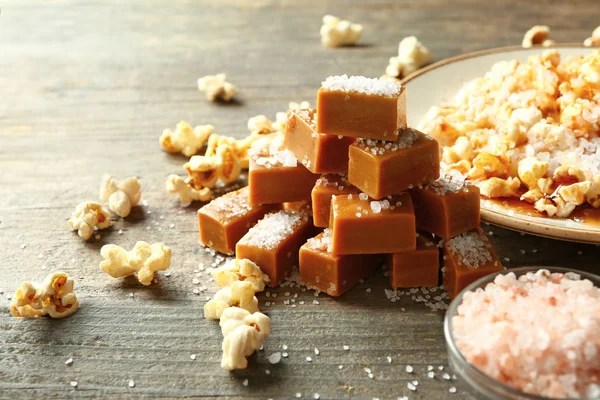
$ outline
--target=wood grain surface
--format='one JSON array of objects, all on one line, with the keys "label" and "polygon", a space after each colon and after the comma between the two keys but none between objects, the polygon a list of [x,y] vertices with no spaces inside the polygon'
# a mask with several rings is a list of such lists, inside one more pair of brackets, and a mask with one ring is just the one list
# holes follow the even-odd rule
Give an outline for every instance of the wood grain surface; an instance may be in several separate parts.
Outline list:
[{"label": "wood grain surface", "polygon": [[[441,312],[433,312],[407,295],[392,303],[386,298],[387,278],[380,272],[337,300],[295,287],[270,290],[277,298],[260,295],[260,305],[272,319],[273,334],[251,359],[249,369],[229,374],[220,368],[221,336],[218,324],[202,319],[202,306],[216,288],[199,265],[209,266],[214,260],[198,245],[195,213],[199,205],[181,209],[164,189],[166,175],[181,173],[185,158],[162,153],[157,142],[161,131],[183,119],[195,124],[214,124],[219,133],[243,137],[249,116],[285,110],[289,101],[309,100],[314,104],[316,91],[324,77],[341,73],[380,76],[402,37],[413,34],[428,46],[437,60],[475,50],[520,43],[523,33],[535,23],[552,26],[552,38],[559,42],[582,42],[598,23],[598,0],[540,1],[531,2],[462,0],[372,1],[203,0],[199,1],[42,1],[22,0],[0,4],[0,289],[0,398],[18,398],[294,398],[298,392],[302,398],[354,398],[467,399],[465,391],[449,394],[448,389],[457,383],[441,379],[446,363]],[[122,178],[135,175],[142,179],[145,205],[136,208],[130,217],[86,243],[68,229],[66,221],[79,201],[98,199],[100,176],[106,172]],[[484,225],[506,266],[563,265],[598,272],[598,247],[547,240]],[[50,271],[61,269],[74,276],[81,308],[65,320],[15,319],[8,312],[8,298],[23,280],[40,280]],[[109,242],[130,248],[137,240],[162,241],[174,249],[171,277],[160,276],[159,283],[145,288],[132,279],[112,279],[98,269],[100,247]],[[330,13],[364,24],[365,32],[358,47],[324,50],[319,43],[319,28],[323,14]],[[224,71],[240,90],[238,101],[229,105],[208,103],[195,87],[200,76]],[[266,358],[286,345],[288,357],[272,366]],[[427,378],[427,365],[435,366],[436,378]],[[419,380],[416,392],[406,388],[411,380]],[[411,374],[404,371],[408,363],[416,370]],[[203,285],[207,292],[192,293]]]}]

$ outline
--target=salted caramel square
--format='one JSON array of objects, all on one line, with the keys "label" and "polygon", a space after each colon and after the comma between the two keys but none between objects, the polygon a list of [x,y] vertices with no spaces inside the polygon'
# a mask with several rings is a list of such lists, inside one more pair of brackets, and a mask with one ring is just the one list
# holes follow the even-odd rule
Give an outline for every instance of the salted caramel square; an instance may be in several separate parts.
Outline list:
[{"label": "salted caramel square", "polygon": [[431,233],[443,238],[451,238],[464,232],[480,227],[480,192],[477,186],[469,184],[462,179],[444,176],[431,183],[420,187],[415,187],[410,191],[415,211],[417,228]]},{"label": "salted caramel square", "polygon": [[316,227],[321,227],[325,228],[329,226],[331,203],[332,196],[339,195],[357,194],[361,192],[347,181],[347,174],[325,174],[318,179],[313,187],[311,196],[312,198],[313,222]]},{"label": "salted caramel square", "polygon": [[298,263],[298,254],[300,247],[315,233],[310,214],[300,211],[282,210],[277,212],[268,214],[246,233],[238,242],[236,248],[236,258],[241,259],[249,259],[258,265],[264,273],[268,275],[270,279],[269,286],[277,286],[292,273],[294,268]]},{"label": "salted caramel square", "polygon": [[474,230],[463,233],[447,240],[443,240],[443,283],[451,299],[453,298],[471,283],[491,273],[501,271],[503,267],[492,246],[484,232],[479,228]]},{"label": "salted caramel square", "polygon": [[384,142],[367,139],[359,139],[349,147],[349,163],[348,178],[349,182],[374,199],[381,199],[389,195],[398,194],[410,188],[434,181],[439,177],[439,147],[437,142],[431,137],[413,129],[402,129],[400,133],[400,138],[398,142]]},{"label": "salted caramel square", "polygon": [[200,238],[200,242],[204,245],[224,254],[233,254],[237,243],[259,219],[263,218],[265,214],[274,210],[278,206],[274,205],[251,205],[249,201],[249,190],[247,186],[243,188],[226,194],[213,200],[199,209],[197,213]]},{"label": "salted caramel square", "polygon": [[329,226],[332,230],[331,249],[332,254],[380,254],[401,252],[416,249],[416,233],[415,220],[412,202],[408,194],[395,195],[380,201],[370,199],[365,193],[334,196],[331,202],[331,212]]},{"label": "salted caramel square", "polygon": [[391,141],[397,141],[399,130],[407,126],[406,109],[406,89],[397,82],[389,79],[374,79],[344,75],[330,77],[325,80],[318,92],[317,103],[316,128],[318,132],[333,135]]},{"label": "salted caramel square", "polygon": [[382,260],[380,255],[374,254],[336,255],[331,253],[331,232],[328,228],[310,240],[300,248],[299,261],[300,279],[306,286],[326,293],[331,296],[340,296],[354,286],[361,280],[373,273]]},{"label": "salted caramel square", "polygon": [[396,253],[386,255],[385,260],[389,278],[392,288],[431,287],[437,287],[440,267],[440,253],[435,241],[429,237],[420,234],[417,238],[417,249]]},{"label": "salted caramel square", "polygon": [[303,201],[310,201],[312,189],[319,175],[312,173],[299,162],[292,152],[288,150],[282,150],[272,154],[256,154],[251,156],[248,178],[249,186],[249,199],[251,204],[266,204]]},{"label": "salted caramel square", "polygon": [[307,169],[313,173],[346,173],[348,168],[348,148],[355,139],[347,137],[318,133],[315,122],[316,109],[304,109],[302,110],[294,110],[288,111],[285,130],[284,143],[285,147],[293,153],[297,158]]}]

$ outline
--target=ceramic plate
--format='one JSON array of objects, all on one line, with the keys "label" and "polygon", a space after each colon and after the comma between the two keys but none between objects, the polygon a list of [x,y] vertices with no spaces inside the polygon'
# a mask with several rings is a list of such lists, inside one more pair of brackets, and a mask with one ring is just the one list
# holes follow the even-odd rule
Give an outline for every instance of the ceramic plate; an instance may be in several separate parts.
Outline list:
[{"label": "ceramic plate", "polygon": [[[497,61],[517,59],[525,62],[529,56],[542,53],[543,48],[525,49],[518,46],[488,50],[467,54],[438,62],[418,71],[403,81],[408,90],[408,116],[411,126],[417,126],[431,107],[452,99],[465,82],[484,75]],[[600,243],[600,210],[586,209],[576,211],[569,219],[550,218],[541,216],[531,207],[518,201],[505,202],[494,200],[481,199],[481,216],[483,220],[507,228],[557,239],[591,243]],[[555,46],[562,57],[587,54],[592,50],[589,48],[573,45]]]}]

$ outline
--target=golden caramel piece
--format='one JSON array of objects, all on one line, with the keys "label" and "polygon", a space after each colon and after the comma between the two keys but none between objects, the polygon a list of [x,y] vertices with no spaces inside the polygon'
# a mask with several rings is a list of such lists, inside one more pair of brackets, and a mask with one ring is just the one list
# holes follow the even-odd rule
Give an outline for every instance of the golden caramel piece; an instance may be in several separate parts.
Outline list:
[{"label": "golden caramel piece", "polygon": [[236,257],[240,259],[246,258],[259,265],[262,271],[269,276],[269,286],[277,286],[293,272],[293,268],[298,262],[298,250],[313,233],[314,228],[309,214],[305,212],[297,212],[289,210],[282,210],[274,213],[268,214],[246,233],[236,246]]},{"label": "golden caramel piece", "polygon": [[328,227],[330,218],[331,200],[333,195],[351,195],[361,193],[356,187],[350,185],[345,174],[327,174],[321,176],[316,182],[311,194],[312,200],[313,222],[316,227]]},{"label": "golden caramel piece", "polygon": [[435,242],[429,237],[420,234],[417,238],[417,249],[409,251],[391,254],[387,254],[385,260],[389,278],[392,288],[429,287],[434,287],[438,286],[438,276],[440,267],[439,250]]},{"label": "golden caramel piece", "polygon": [[379,201],[370,199],[365,193],[358,194],[333,196],[331,203],[331,213],[329,226],[332,230],[332,254],[364,254],[395,253],[416,249],[416,234],[415,219],[411,197],[406,193]]},{"label": "golden caramel piece", "polygon": [[348,148],[355,139],[347,137],[331,135],[317,132],[315,124],[316,109],[308,109],[306,110],[292,110],[288,112],[285,134],[284,144],[286,148],[290,150],[307,169],[314,173],[346,173],[348,168]]},{"label": "golden caramel piece", "polygon": [[412,129],[405,129],[400,132],[400,140],[396,143],[359,139],[349,147],[349,163],[348,178],[349,182],[373,198],[381,199],[389,195],[398,194],[414,186],[428,183],[435,180],[439,177],[439,147],[437,142],[429,136]]},{"label": "golden caramel piece", "polygon": [[370,275],[381,264],[382,256],[375,254],[335,255],[331,253],[331,232],[328,228],[324,232],[309,240],[300,248],[299,259],[300,279],[307,287],[322,291],[331,296],[339,296],[353,287],[356,283]]},{"label": "golden caramel piece", "polygon": [[249,196],[251,204],[267,204],[310,200],[311,196],[311,191],[319,175],[313,174],[303,166],[289,150],[282,150],[270,155],[257,154],[252,156],[250,162],[250,168],[248,177],[249,185]]},{"label": "golden caramel piece", "polygon": [[450,177],[442,177],[427,185],[414,188],[410,191],[415,211],[417,228],[447,239],[467,231],[479,227],[480,219],[480,195],[478,186],[469,184],[461,179],[454,179]]},{"label": "golden caramel piece", "polygon": [[330,77],[325,80],[318,92],[317,103],[316,130],[322,133],[352,137],[357,137],[380,140],[394,141],[398,139],[398,131],[407,126],[406,111],[406,89],[393,79],[374,79],[344,75]]},{"label": "golden caramel piece", "polygon": [[249,190],[247,186],[236,191],[228,193],[218,198],[213,200],[198,210],[198,221],[201,243],[217,251],[227,254],[233,254],[237,243],[248,231],[253,225],[267,213],[277,208],[275,205],[250,205],[249,200]]},{"label": "golden caramel piece", "polygon": [[443,283],[451,299],[457,295],[467,286],[478,279],[491,273],[501,271],[503,267],[487,237],[479,227],[478,229],[463,233],[453,238],[443,242],[443,262],[444,268]]},{"label": "golden caramel piece", "polygon": [[308,212],[312,214],[312,209],[311,204],[309,201],[303,200],[301,201],[291,202],[287,202],[283,203],[283,209],[285,210],[300,211],[304,211]]}]

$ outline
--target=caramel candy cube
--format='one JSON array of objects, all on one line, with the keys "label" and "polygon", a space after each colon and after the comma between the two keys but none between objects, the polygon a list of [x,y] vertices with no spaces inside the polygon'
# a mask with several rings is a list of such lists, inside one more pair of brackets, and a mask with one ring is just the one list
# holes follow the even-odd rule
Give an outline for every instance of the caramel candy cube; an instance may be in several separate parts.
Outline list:
[{"label": "caramel candy cube", "polygon": [[248,231],[253,225],[267,213],[272,211],[277,206],[273,205],[250,205],[249,200],[249,190],[247,186],[243,188],[226,194],[213,200],[198,210],[197,214],[200,237],[200,242],[206,246],[225,254],[233,254],[237,243]]},{"label": "caramel candy cube", "polygon": [[306,110],[293,110],[288,112],[285,133],[284,144],[286,148],[293,152],[299,161],[310,171],[314,173],[346,173],[348,168],[348,148],[355,139],[341,136],[330,135],[317,132],[314,119],[316,114],[316,109],[310,109]]},{"label": "caramel candy cube", "polygon": [[282,210],[274,213],[268,214],[246,233],[236,246],[236,258],[241,259],[249,259],[258,265],[264,273],[268,275],[270,279],[269,285],[277,286],[288,276],[293,272],[294,267],[298,262],[298,253],[300,248],[313,233],[312,221],[309,213],[286,210]]},{"label": "caramel candy cube", "polygon": [[415,220],[412,202],[409,194],[403,194],[379,201],[372,200],[362,193],[358,195],[339,195],[332,198],[331,206],[330,227],[332,231],[332,244],[331,253],[336,254],[369,254],[396,253],[416,249],[416,233]]},{"label": "caramel candy cube", "polygon": [[312,198],[313,222],[316,227],[329,227],[331,203],[332,196],[336,195],[351,194],[358,194],[360,191],[349,183],[345,174],[327,174],[321,176],[316,182],[312,190]]},{"label": "caramel candy cube", "polygon": [[310,213],[312,213],[311,204],[309,201],[304,200],[300,201],[292,202],[287,202],[283,203],[283,210],[302,211],[300,210],[306,211]]},{"label": "caramel candy cube", "polygon": [[451,299],[463,290],[466,286],[482,277],[495,272],[501,271],[503,267],[486,235],[479,227],[478,229],[463,233],[451,239],[443,241],[443,258],[444,272],[443,283]]},{"label": "caramel candy cube", "polygon": [[325,228],[324,232],[309,240],[300,248],[299,259],[300,279],[307,287],[322,291],[331,296],[339,296],[354,286],[357,282],[371,274],[381,262],[381,256],[372,254],[342,255],[335,255],[331,253],[331,231]]},{"label": "caramel candy cube", "polygon": [[398,140],[398,130],[407,126],[406,111],[406,89],[397,82],[389,79],[373,79],[344,75],[331,77],[325,80],[318,92],[317,105],[316,127],[317,131],[331,135],[336,135],[392,141]]},{"label": "caramel candy cube", "polygon": [[293,202],[305,200],[310,202],[312,189],[319,176],[312,173],[303,166],[289,150],[283,150],[271,155],[253,155],[250,160],[249,177],[249,188],[250,192],[249,197],[251,204],[265,204],[289,202]]},{"label": "caramel candy cube", "polygon": [[417,236],[417,249],[413,250],[386,255],[386,265],[390,282],[392,288],[429,287],[436,287],[438,284],[438,278],[440,266],[440,254],[439,249],[434,241],[423,235]]},{"label": "caramel candy cube", "polygon": [[349,147],[349,164],[348,181],[374,199],[381,199],[389,195],[398,194],[414,186],[428,183],[435,180],[439,177],[439,147],[437,142],[431,137],[413,129],[405,129],[400,132],[400,140],[396,143],[359,139]]},{"label": "caramel candy cube", "polygon": [[449,177],[440,177],[439,179],[427,185],[415,188],[410,191],[415,210],[417,228],[434,234],[443,238],[450,238],[480,226],[480,192],[478,186],[467,184],[463,179],[453,179]]}]

